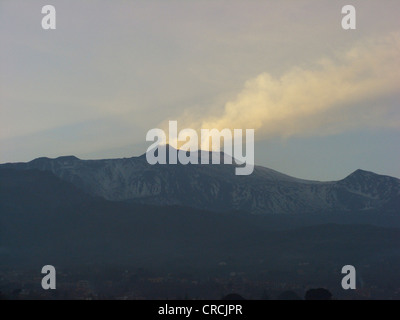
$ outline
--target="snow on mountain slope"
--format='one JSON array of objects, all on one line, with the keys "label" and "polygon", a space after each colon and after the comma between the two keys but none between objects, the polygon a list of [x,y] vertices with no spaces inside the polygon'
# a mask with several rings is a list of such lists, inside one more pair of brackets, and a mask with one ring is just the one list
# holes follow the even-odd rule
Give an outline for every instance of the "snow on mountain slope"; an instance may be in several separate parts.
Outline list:
[{"label": "snow on mountain slope", "polygon": [[224,164],[218,165],[179,165],[148,165],[145,155],[138,157],[102,160],[81,160],[73,156],[61,157],[55,159],[39,158],[27,163],[9,163],[0,166],[19,169],[37,169],[51,172],[90,194],[103,197],[108,200],[131,201],[160,205],[171,205],[176,204],[217,211],[239,210],[259,214],[302,213],[357,210],[383,209],[388,212],[400,213],[400,180],[360,170],[356,171],[343,180],[328,182],[311,181],[294,178],[264,167],[256,166],[253,173],[248,176],[235,176],[235,165]]}]

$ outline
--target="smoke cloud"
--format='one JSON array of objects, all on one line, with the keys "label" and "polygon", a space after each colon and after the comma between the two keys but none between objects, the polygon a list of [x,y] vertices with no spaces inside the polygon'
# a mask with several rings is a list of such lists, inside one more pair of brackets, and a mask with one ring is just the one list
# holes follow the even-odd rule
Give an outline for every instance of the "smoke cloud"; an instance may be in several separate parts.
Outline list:
[{"label": "smoke cloud", "polygon": [[314,135],[333,134],[361,127],[391,127],[400,128],[400,114],[398,107],[398,97],[400,86],[400,33],[393,33],[385,37],[363,40],[346,52],[327,58],[323,58],[307,67],[294,67],[277,78],[266,72],[246,82],[243,89],[234,100],[227,102],[222,110],[215,109],[207,112],[197,119],[191,118],[186,111],[178,122],[181,129],[187,127],[198,129],[243,129],[250,128],[256,130],[256,139],[267,139],[274,136],[287,137],[295,135]]}]

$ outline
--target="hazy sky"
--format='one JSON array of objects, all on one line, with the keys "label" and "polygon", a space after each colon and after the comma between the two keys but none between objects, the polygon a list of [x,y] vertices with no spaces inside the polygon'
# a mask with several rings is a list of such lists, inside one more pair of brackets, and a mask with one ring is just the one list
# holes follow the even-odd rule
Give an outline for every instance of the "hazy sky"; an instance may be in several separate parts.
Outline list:
[{"label": "hazy sky", "polygon": [[[35,1],[1,0],[0,9],[0,162],[28,161],[40,156],[54,157],[72,154],[84,159],[126,157],[143,154],[151,143],[144,140],[150,128],[164,127],[168,120],[178,120],[178,128],[254,128],[256,137],[256,163],[297,177],[322,180],[341,179],[358,168],[400,177],[400,4],[399,0],[369,1],[298,0],[276,1],[187,1]],[[350,3],[357,8],[357,29],[345,31],[341,26],[341,7]],[[47,4],[55,5],[57,15],[57,30],[43,30],[41,7]]]}]

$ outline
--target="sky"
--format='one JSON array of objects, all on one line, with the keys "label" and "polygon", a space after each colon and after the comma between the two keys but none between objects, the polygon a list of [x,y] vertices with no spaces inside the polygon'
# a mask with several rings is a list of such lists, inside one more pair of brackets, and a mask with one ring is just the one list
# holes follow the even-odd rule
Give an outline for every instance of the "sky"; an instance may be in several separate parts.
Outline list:
[{"label": "sky", "polygon": [[[255,163],[300,178],[318,180],[339,180],[359,168],[400,178],[400,1],[353,0],[213,1],[208,0],[186,1],[105,1],[73,1],[1,0],[0,9],[0,163],[26,161],[42,156],[53,157],[72,154],[82,159],[119,158],[142,155],[151,143],[146,141],[146,133],[153,128],[167,128],[168,120],[178,120],[178,129],[225,128],[255,129]],[[356,8],[356,30],[344,30],[341,25],[343,6],[350,3]],[[42,6],[52,4],[56,10],[56,30],[42,30]]]}]

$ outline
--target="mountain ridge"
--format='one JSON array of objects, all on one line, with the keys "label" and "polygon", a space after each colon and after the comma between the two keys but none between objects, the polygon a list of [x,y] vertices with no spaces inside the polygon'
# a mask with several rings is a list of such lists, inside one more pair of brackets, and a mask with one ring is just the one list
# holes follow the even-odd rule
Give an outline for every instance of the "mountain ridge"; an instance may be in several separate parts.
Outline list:
[{"label": "mountain ridge", "polygon": [[245,211],[256,214],[309,213],[321,212],[382,209],[386,212],[398,213],[400,200],[400,180],[396,178],[358,169],[343,179],[336,181],[316,181],[296,178],[262,166],[255,166],[253,174],[246,176],[235,176],[234,171],[236,164],[222,164],[218,165],[204,164],[149,165],[143,155],[136,157],[112,159],[82,160],[74,156],[63,156],[51,159],[45,157],[37,158],[29,162],[0,164],[0,168],[13,168],[19,170],[35,169],[52,172],[60,178],[71,183],[88,194],[114,201],[131,201],[159,205],[180,205],[214,211]]}]

